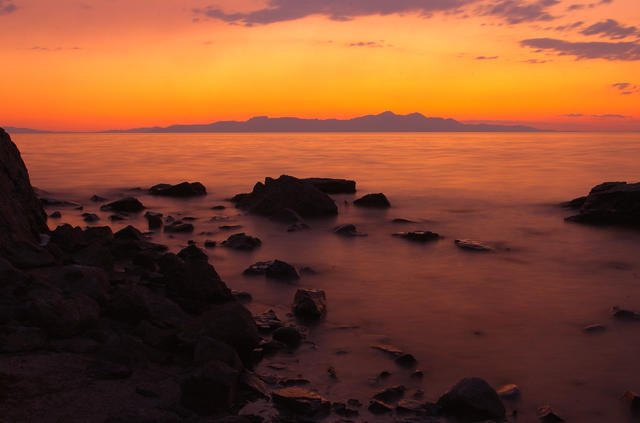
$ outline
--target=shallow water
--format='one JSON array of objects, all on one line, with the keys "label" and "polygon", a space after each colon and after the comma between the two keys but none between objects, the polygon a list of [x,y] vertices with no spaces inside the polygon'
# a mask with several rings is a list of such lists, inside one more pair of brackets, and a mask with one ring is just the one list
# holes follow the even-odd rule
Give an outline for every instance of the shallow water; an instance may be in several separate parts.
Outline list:
[{"label": "shallow water", "polygon": [[[640,311],[640,230],[593,227],[563,222],[573,212],[557,207],[558,203],[587,194],[591,187],[605,181],[640,182],[640,134],[547,133],[539,134],[60,134],[12,135],[30,172],[32,184],[51,197],[76,201],[103,218],[98,224],[108,224],[108,215],[88,199],[94,193],[110,199],[134,194],[151,210],[169,215],[197,217],[195,234],[169,237],[158,231],[153,241],[166,244],[176,253],[191,238],[201,246],[206,238],[221,242],[238,230],[263,240],[262,248],[250,253],[209,249],[210,261],[230,288],[252,292],[254,301],[246,306],[256,314],[272,307],[284,322],[297,287],[325,289],[329,312],[321,323],[311,326],[308,340],[317,343],[317,351],[304,344],[293,353],[268,357],[255,368],[258,373],[308,377],[321,394],[333,401],[356,398],[366,405],[375,391],[396,384],[425,391],[424,400],[434,401],[461,377],[482,376],[495,388],[513,382],[523,390],[520,401],[504,401],[509,413],[517,408],[520,421],[536,421],[535,408],[549,402],[571,422],[624,422],[632,420],[619,397],[627,390],[640,391],[640,324],[611,321],[608,312],[613,305]],[[307,220],[312,229],[288,234],[284,226],[261,217],[244,215],[225,199],[250,190],[256,182],[283,174],[299,177],[331,177],[357,180],[358,193],[333,195],[341,211],[337,217]],[[317,271],[292,284],[241,275],[251,263],[275,258]],[[205,198],[178,200],[151,197],[130,188],[200,180],[209,190]],[[423,380],[409,379],[410,371],[396,367],[386,355],[369,347],[374,342],[386,342],[414,355],[425,375]],[[384,192],[393,205],[389,210],[366,210],[349,204],[356,198],[370,192]],[[397,231],[432,230],[445,238],[423,246],[390,235]],[[464,251],[454,245],[455,238],[469,238],[487,243],[498,250],[489,254]],[[80,213],[72,208],[59,208],[63,218],[49,221],[51,229],[62,223],[84,226]],[[343,238],[330,233],[330,229],[342,223],[353,223],[367,237]],[[130,221],[113,223],[114,231],[129,224],[146,229],[142,215],[134,215]],[[593,334],[583,333],[583,326],[601,322],[608,330]],[[375,383],[369,379],[388,369],[392,377]],[[242,229],[229,232],[217,228],[222,224],[242,224]],[[361,410],[360,420],[386,420]],[[283,371],[265,367],[274,361],[288,365]],[[333,365],[340,380],[330,379],[325,368]],[[393,218],[410,218],[418,223],[393,224]],[[215,204],[228,206],[224,211],[210,210]]]}]

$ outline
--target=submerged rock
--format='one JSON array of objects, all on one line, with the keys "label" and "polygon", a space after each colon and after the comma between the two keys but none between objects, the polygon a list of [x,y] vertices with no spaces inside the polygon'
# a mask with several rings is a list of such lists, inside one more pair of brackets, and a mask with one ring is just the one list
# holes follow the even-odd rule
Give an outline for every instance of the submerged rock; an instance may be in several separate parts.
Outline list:
[{"label": "submerged rock", "polygon": [[622,308],[618,306],[614,306],[611,311],[611,317],[622,320],[636,320],[640,319],[640,314],[630,310],[622,309]]},{"label": "submerged rock", "polygon": [[469,250],[478,251],[494,251],[494,248],[480,242],[467,239],[456,239],[454,242],[458,247]]},{"label": "submerged rock", "polygon": [[298,289],[295,296],[291,309],[296,316],[311,319],[318,319],[326,312],[326,299],[325,292],[322,290]]},{"label": "submerged rock", "polygon": [[440,239],[440,235],[436,233],[429,231],[412,231],[410,232],[402,232],[394,233],[393,235],[412,241],[419,242],[427,242]]},{"label": "submerged rock", "polygon": [[448,391],[440,397],[436,404],[440,407],[443,414],[447,415],[451,415],[463,420],[468,421],[498,420],[501,421],[505,419],[506,409],[499,397],[497,393],[487,382],[480,378],[475,377],[462,379]]},{"label": "submerged rock", "polygon": [[341,179],[323,178],[306,178],[301,180],[309,183],[313,185],[321,191],[325,193],[352,193],[356,192],[356,182],[352,180]]},{"label": "submerged rock", "polygon": [[289,387],[272,392],[272,402],[297,414],[308,415],[315,415],[329,413],[331,409],[331,405],[329,401],[318,394],[295,387]]},{"label": "submerged rock", "polygon": [[175,185],[159,184],[152,187],[148,190],[149,195],[175,197],[185,197],[206,195],[206,188],[199,182],[195,182],[191,183],[187,182],[183,182]]},{"label": "submerged rock", "polygon": [[357,231],[356,226],[352,224],[345,224],[336,227],[332,229],[332,232],[339,235],[346,236],[366,236],[367,234]]},{"label": "submerged rock", "polygon": [[565,421],[565,419],[561,417],[555,409],[549,404],[545,404],[537,409],[537,414],[539,419],[546,423],[559,423]]},{"label": "submerged rock", "polygon": [[581,209],[579,214],[566,218],[566,220],[576,222],[598,224],[615,224],[636,226],[640,226],[640,183],[627,184],[626,182],[606,182],[592,188],[588,195],[560,205],[562,206]]},{"label": "submerged rock", "polygon": [[268,265],[265,270],[265,273],[268,278],[285,279],[292,280],[296,279],[300,279],[300,274],[298,270],[293,266],[285,262],[276,259]]},{"label": "submerged rock", "polygon": [[398,385],[393,387],[382,390],[374,394],[373,399],[375,399],[386,403],[395,402],[401,399],[404,395],[406,388],[402,385]]},{"label": "submerged rock", "polygon": [[353,204],[359,206],[377,208],[384,208],[392,206],[385,195],[381,193],[377,193],[375,194],[368,194],[358,199],[354,200]]},{"label": "submerged rock", "polygon": [[249,236],[244,233],[240,233],[229,236],[229,238],[221,243],[221,247],[223,247],[238,250],[242,250],[249,251],[259,247],[262,243],[261,240],[255,237]]},{"label": "submerged rock", "polygon": [[100,207],[101,211],[130,212],[138,212],[144,210],[145,208],[140,201],[133,197],[126,197],[104,205]]},{"label": "submerged rock", "polygon": [[183,220],[173,221],[170,225],[164,227],[163,231],[167,233],[189,233],[194,231],[194,225],[190,223],[185,223],[181,221]]}]

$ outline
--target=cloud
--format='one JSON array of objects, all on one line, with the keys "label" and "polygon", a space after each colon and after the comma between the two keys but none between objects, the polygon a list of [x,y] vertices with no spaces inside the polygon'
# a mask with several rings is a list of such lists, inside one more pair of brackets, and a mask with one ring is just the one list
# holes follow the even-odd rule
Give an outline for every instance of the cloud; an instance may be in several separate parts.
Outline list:
[{"label": "cloud", "polygon": [[632,36],[640,36],[640,31],[635,26],[627,27],[621,25],[616,21],[612,19],[608,19],[605,21],[596,23],[579,32],[584,35],[600,35],[600,38],[608,37],[613,40],[623,39]]},{"label": "cloud", "polygon": [[640,45],[636,42],[572,42],[548,38],[540,38],[536,39],[527,39],[520,42],[521,46],[537,49],[536,52],[548,51],[555,52],[560,56],[575,56],[577,60],[586,59],[604,59],[610,61],[635,61],[640,60]]},{"label": "cloud", "polygon": [[352,47],[375,47],[380,48],[384,47],[383,45],[377,42],[373,41],[369,42],[364,42],[352,43],[347,46]]},{"label": "cloud", "polygon": [[623,82],[625,83],[615,83],[610,86],[612,88],[622,91],[621,94],[624,95],[628,95],[636,93],[640,93],[640,86],[629,83]]},{"label": "cloud", "polygon": [[347,1],[343,0],[268,0],[267,7],[247,13],[227,13],[218,8],[210,7],[203,9],[193,9],[194,13],[231,23],[240,24],[246,26],[263,25],[300,19],[314,15],[322,16],[335,21],[348,21],[363,16],[400,14],[405,13],[414,13],[424,17],[428,17],[438,12],[458,13],[461,7],[478,2],[479,0],[354,0]]},{"label": "cloud", "polygon": [[590,117],[602,119],[623,119],[630,118],[633,116],[628,116],[616,114],[604,114],[602,115],[591,115]]},{"label": "cloud", "polygon": [[11,0],[0,0],[0,15],[2,15],[9,14],[13,12],[17,9],[16,6],[11,3]]},{"label": "cloud", "polygon": [[487,5],[479,6],[478,11],[481,16],[494,16],[503,19],[510,24],[517,24],[525,22],[548,21],[556,19],[557,17],[552,16],[547,9],[561,2],[558,0],[537,0],[529,3],[522,0],[501,0]]},{"label": "cloud", "polygon": [[576,118],[583,117],[586,115],[582,114],[571,113],[569,114],[562,114],[557,116],[560,117],[567,117]]},{"label": "cloud", "polygon": [[474,59],[476,60],[489,60],[498,59],[498,56],[493,56],[489,57],[483,56],[479,56]]},{"label": "cloud", "polygon": [[555,27],[549,27],[544,29],[547,30],[552,30],[560,32],[569,31],[573,30],[583,25],[585,23],[581,21],[579,21],[572,24],[568,24]]}]

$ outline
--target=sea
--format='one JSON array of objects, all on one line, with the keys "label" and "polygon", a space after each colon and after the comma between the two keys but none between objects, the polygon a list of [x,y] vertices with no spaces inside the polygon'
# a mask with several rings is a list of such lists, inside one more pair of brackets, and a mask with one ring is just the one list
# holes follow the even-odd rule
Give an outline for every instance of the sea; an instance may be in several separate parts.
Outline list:
[{"label": "sea", "polygon": [[[210,262],[231,289],[251,292],[253,300],[245,305],[255,314],[272,309],[285,324],[298,324],[289,311],[297,288],[322,289],[327,294],[327,316],[308,327],[307,340],[295,349],[266,356],[254,369],[257,374],[309,378],[308,388],[332,401],[360,400],[358,421],[392,421],[395,415],[376,416],[365,409],[376,391],[399,384],[407,387],[405,397],[434,402],[463,377],[481,377],[496,389],[514,383],[521,391],[520,399],[504,401],[510,421],[537,421],[536,409],[549,403],[569,422],[635,422],[620,397],[628,390],[640,393],[640,322],[616,321],[609,316],[614,305],[640,312],[640,229],[579,224],[564,220],[577,212],[560,207],[559,203],[586,195],[592,187],[606,181],[640,182],[640,133],[262,133],[238,134],[18,134],[12,135],[30,172],[31,183],[43,196],[79,203],[83,208],[52,206],[46,212],[61,211],[62,218],[48,220],[51,230],[64,223],[85,227],[81,213],[97,213],[102,219],[91,225],[109,225],[116,231],[130,224],[145,231],[149,228],[141,212],[124,221],[113,221],[89,197],[96,195],[112,200],[135,195],[148,209],[174,218],[195,217],[193,234],[167,234],[158,229],[148,235],[175,253],[192,241],[203,248],[205,239],[221,242],[237,231],[259,238],[263,246],[248,253],[218,247],[206,249]],[[336,217],[305,219],[310,229],[287,233],[286,225],[236,209],[229,198],[250,191],[257,182],[281,176],[339,178],[357,181],[357,193],[331,195],[340,210]],[[276,259],[313,270],[293,283],[242,274],[252,263]],[[146,189],[159,183],[175,184],[185,181],[203,183],[208,195],[190,199],[170,199],[146,195]],[[395,365],[391,356],[371,345],[389,345],[416,357],[422,377]],[[392,205],[386,209],[368,209],[352,205],[354,200],[368,193],[384,193]],[[392,235],[399,231],[430,230],[443,238],[422,245]],[[487,253],[463,250],[454,243],[455,239],[472,239],[495,249]],[[335,226],[351,223],[368,236],[344,237],[330,232]],[[247,405],[242,412],[275,413],[265,402]],[[582,329],[596,323],[607,329],[592,333]],[[221,225],[239,225],[234,230],[222,229]],[[393,219],[407,219],[413,222],[398,224]]]}]

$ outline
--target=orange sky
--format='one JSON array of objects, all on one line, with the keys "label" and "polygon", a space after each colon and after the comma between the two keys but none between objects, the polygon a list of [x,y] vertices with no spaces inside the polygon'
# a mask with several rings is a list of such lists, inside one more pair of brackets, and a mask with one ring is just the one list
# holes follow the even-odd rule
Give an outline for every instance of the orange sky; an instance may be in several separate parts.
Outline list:
[{"label": "orange sky", "polygon": [[570,130],[640,130],[640,2],[634,0],[473,0],[79,0],[0,0],[0,47],[2,90],[0,125],[62,131],[87,131],[248,119],[253,116],[321,118],[348,118],[390,110],[400,115],[414,112],[472,123],[526,124],[543,129]]}]

